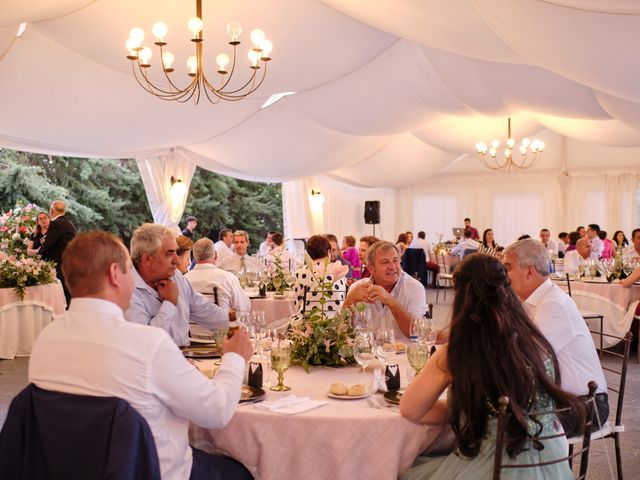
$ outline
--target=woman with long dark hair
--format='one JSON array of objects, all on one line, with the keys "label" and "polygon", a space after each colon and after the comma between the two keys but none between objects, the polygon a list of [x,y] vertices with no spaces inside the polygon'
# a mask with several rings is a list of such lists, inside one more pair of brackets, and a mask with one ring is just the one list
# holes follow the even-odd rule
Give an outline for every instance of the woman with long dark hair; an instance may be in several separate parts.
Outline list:
[{"label": "woman with long dark hair", "polygon": [[495,241],[494,238],[494,234],[492,229],[487,229],[483,231],[482,241],[478,250],[479,253],[483,253],[495,256],[501,249]]},{"label": "woman with long dark hair", "polygon": [[629,244],[628,240],[626,237],[625,233],[622,231],[616,231],[614,235],[613,236],[614,247],[617,248],[622,248],[627,247]]},{"label": "woman with long dark hair", "polygon": [[32,236],[30,237],[28,245],[27,250],[28,255],[34,256],[38,254],[43,239],[47,233],[50,223],[50,219],[49,215],[45,212],[39,212],[36,218],[36,229]]},{"label": "woman with long dark hair", "polygon": [[[424,423],[450,423],[457,440],[455,452],[447,456],[431,458],[402,474],[401,479],[478,479],[491,478],[496,438],[498,399],[502,394],[509,397],[511,415],[507,424],[505,448],[509,463],[529,464],[559,458],[567,454],[567,444],[565,436],[542,441],[542,449],[531,443],[530,437],[538,435],[552,435],[555,431],[553,414],[531,418],[526,413],[550,411],[561,406],[570,406],[576,409],[579,418],[584,418],[584,406],[578,398],[561,390],[557,358],[550,344],[533,323],[510,285],[506,271],[498,260],[488,255],[475,254],[467,257],[460,263],[454,276],[455,290],[449,344],[439,349],[430,359],[418,377],[409,385],[400,403],[400,414],[411,420]],[[558,479],[573,478],[567,462],[515,471],[511,470],[506,474],[529,479]],[[438,398],[448,388],[447,401]]]}]

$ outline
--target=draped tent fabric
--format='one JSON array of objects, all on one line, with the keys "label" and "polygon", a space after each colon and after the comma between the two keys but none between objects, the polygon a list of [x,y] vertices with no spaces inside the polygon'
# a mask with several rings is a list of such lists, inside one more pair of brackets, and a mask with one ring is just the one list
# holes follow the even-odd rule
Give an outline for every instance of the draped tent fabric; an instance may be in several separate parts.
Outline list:
[{"label": "draped tent fabric", "polygon": [[[176,71],[172,74],[178,85],[187,83],[185,59],[194,52],[185,25],[196,9],[194,0],[6,0],[0,3],[0,146],[42,153],[112,158],[133,157],[148,171],[165,171],[166,158],[180,158],[210,170],[249,180],[292,182],[287,197],[297,202],[309,195],[308,187],[319,181],[344,199],[357,202],[371,194],[384,197],[395,228],[409,220],[410,192],[420,191],[424,184],[457,175],[465,186],[464,175],[479,175],[483,170],[473,152],[476,142],[506,137],[506,117],[512,117],[514,136],[549,139],[541,164],[522,174],[534,182],[537,174],[558,175],[587,168],[617,169],[616,175],[640,173],[637,160],[640,136],[640,63],[634,60],[640,50],[640,8],[635,0],[324,0],[203,0],[204,67],[214,79],[215,55],[227,47],[226,23],[236,20],[244,26],[237,70],[247,71],[246,49],[250,30],[261,27],[275,44],[264,85],[242,102],[197,105],[164,102],[143,91],[134,79],[124,46],[129,30],[137,25],[146,31],[145,44],[154,47],[150,76],[158,80],[158,50],[152,45],[151,24],[161,19],[169,24],[168,46],[176,57]],[[147,192],[161,219],[170,220],[161,207],[166,178]],[[315,227],[307,199],[291,209],[306,217],[295,230],[302,232]],[[273,93],[296,92],[266,109],[260,107]],[[325,195],[323,227],[328,227],[332,200]],[[607,208],[620,223],[631,221],[627,214],[617,217]],[[575,154],[560,153],[566,143]],[[621,200],[610,185],[608,195]],[[16,39],[21,22],[27,29]],[[601,177],[601,189],[611,182]]]}]

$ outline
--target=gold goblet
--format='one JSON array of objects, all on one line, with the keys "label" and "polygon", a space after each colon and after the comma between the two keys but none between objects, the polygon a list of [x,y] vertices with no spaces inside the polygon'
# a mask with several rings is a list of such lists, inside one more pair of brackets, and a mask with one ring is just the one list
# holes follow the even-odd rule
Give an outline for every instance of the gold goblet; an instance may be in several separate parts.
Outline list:
[{"label": "gold goblet", "polygon": [[271,357],[272,369],[276,371],[278,375],[278,381],[277,385],[271,387],[271,390],[278,391],[287,391],[291,389],[291,387],[284,385],[283,381],[284,373],[289,367],[291,360],[291,350],[289,344],[282,341],[272,343],[271,352]]},{"label": "gold goblet", "polygon": [[408,345],[407,350],[407,356],[409,363],[414,370],[417,376],[420,372],[426,363],[429,355],[429,347],[426,345],[422,345],[418,343],[413,342]]}]

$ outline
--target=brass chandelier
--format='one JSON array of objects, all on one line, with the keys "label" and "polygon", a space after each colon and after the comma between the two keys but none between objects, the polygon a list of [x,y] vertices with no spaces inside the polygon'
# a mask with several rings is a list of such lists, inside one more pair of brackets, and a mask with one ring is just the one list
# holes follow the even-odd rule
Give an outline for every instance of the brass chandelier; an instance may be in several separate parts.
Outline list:
[{"label": "brass chandelier", "polygon": [[[257,29],[252,31],[250,37],[253,45],[248,53],[250,76],[244,85],[238,88],[231,88],[229,84],[235,72],[237,48],[240,43],[239,39],[242,29],[238,23],[232,22],[227,25],[227,32],[231,38],[230,44],[233,48],[232,62],[227,54],[219,53],[216,58],[220,83],[216,88],[207,78],[203,69],[203,40],[202,0],[196,0],[196,17],[190,18],[187,25],[191,35],[191,42],[195,42],[195,56],[188,57],[187,62],[191,82],[184,88],[177,87],[170,75],[174,70],[174,55],[169,51],[165,50],[168,27],[164,22],[156,22],[152,27],[152,32],[156,40],[154,44],[159,47],[161,67],[168,85],[159,85],[150,79],[147,72],[151,65],[150,61],[152,56],[151,48],[143,45],[144,31],[137,27],[130,31],[126,46],[129,53],[127,57],[131,62],[134,75],[141,87],[162,100],[184,102],[194,99],[195,104],[199,103],[202,91],[211,103],[217,103],[221,100],[230,101],[238,101],[248,96],[260,87],[266,75],[267,65],[273,45],[265,36],[264,31]],[[259,76],[258,70],[263,71]]]},{"label": "brass chandelier", "polygon": [[487,168],[495,170],[516,170],[529,168],[535,165],[541,157],[545,144],[541,140],[535,139],[524,138],[518,148],[519,155],[519,159],[514,159],[514,150],[516,142],[512,137],[511,132],[511,119],[508,117],[508,136],[506,141],[505,148],[500,157],[498,150],[500,146],[500,140],[494,139],[489,146],[483,142],[477,143],[475,147],[478,154],[483,165]]}]

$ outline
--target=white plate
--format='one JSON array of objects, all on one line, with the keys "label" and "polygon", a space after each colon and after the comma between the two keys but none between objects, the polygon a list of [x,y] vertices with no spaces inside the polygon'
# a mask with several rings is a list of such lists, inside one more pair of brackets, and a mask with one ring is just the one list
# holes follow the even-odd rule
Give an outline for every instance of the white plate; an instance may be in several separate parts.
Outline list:
[{"label": "white plate", "polygon": [[195,338],[189,337],[190,342],[194,343],[205,344],[215,344],[215,341],[212,339],[207,339]]},{"label": "white plate", "polygon": [[598,280],[600,279],[582,279],[582,282],[585,283],[605,284],[607,284],[607,283],[606,279]]},{"label": "white plate", "polygon": [[371,393],[367,391],[367,393],[358,396],[340,395],[333,394],[329,392],[327,392],[327,396],[331,398],[343,400],[353,400],[365,398],[371,395]]}]

